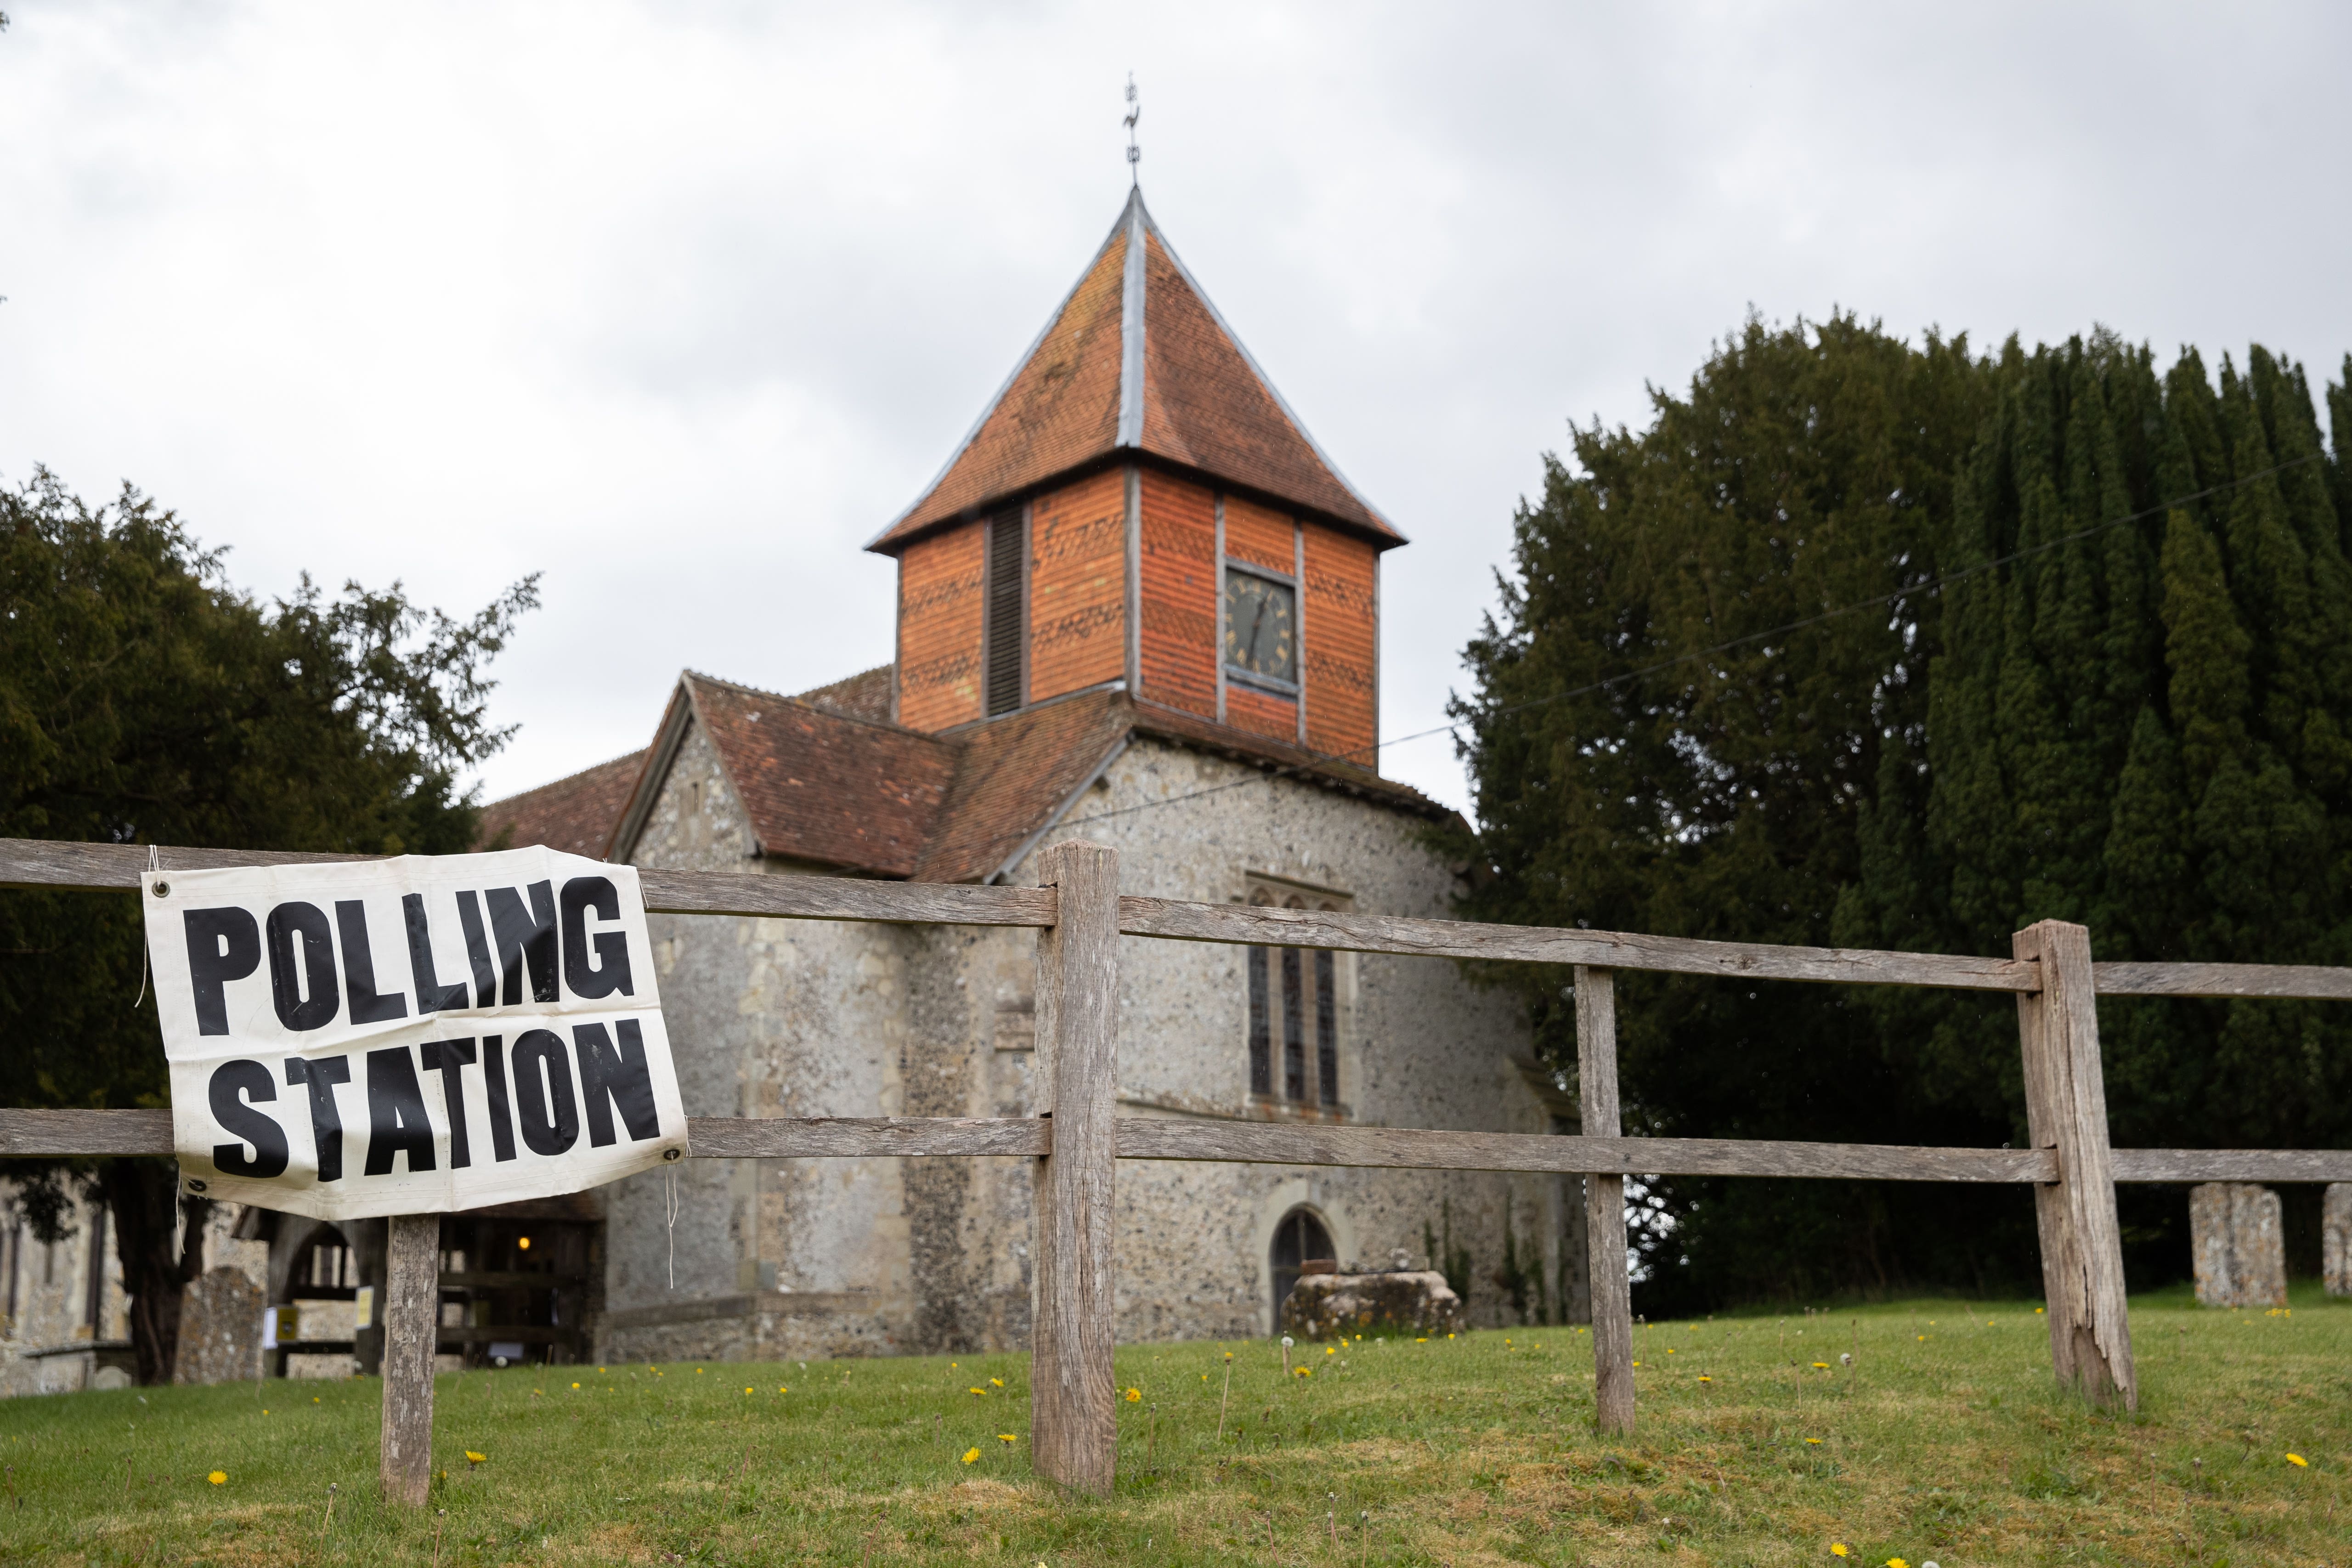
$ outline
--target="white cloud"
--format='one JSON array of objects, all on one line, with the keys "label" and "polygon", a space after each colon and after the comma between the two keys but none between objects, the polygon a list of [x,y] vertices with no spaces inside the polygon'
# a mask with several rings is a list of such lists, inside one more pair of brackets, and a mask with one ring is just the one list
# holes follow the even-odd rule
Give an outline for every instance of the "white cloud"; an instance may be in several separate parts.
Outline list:
[{"label": "white cloud", "polygon": [[[1185,259],[1335,458],[1418,542],[1388,559],[1384,690],[1390,735],[1433,723],[1507,548],[1511,510],[1571,420],[1643,421],[1645,381],[1676,386],[1752,303],[1771,318],[1851,307],[1894,327],[2056,339],[2101,320],[2159,349],[2265,342],[2333,376],[2352,340],[2352,206],[2342,199],[2352,15],[2335,5],[2158,6],[1159,7],[454,5],[157,7],[18,1],[0,62],[0,476],[45,461],[93,499],[127,476],[182,511],[252,588],[394,576],[455,611],[540,568],[549,599],[503,667],[502,714],[525,728],[486,780],[496,795],[643,744],[677,667],[797,689],[889,657],[891,568],[856,549],[928,479],[1100,240],[1124,194],[1119,91],[1131,68],[1144,90],[1145,188]],[[1451,751],[1442,740],[1395,748],[1389,771],[1460,802]]]}]

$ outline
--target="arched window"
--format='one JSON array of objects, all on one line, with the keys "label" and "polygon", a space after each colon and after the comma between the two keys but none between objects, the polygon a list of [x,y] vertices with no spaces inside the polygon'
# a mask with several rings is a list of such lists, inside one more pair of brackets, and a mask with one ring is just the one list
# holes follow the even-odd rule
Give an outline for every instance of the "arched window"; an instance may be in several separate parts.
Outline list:
[{"label": "arched window", "polygon": [[[1347,973],[1335,952],[1326,950],[1253,945],[1245,950],[1249,1094],[1254,1100],[1290,1110],[1339,1112],[1342,1108],[1339,1038]],[[1309,904],[1305,895],[1261,886],[1251,889],[1247,901],[1256,907],[1338,914],[1346,906],[1328,896]]]},{"label": "arched window", "polygon": [[1322,1261],[1337,1267],[1329,1234],[1320,1218],[1311,1210],[1301,1205],[1286,1213],[1276,1228],[1269,1258],[1276,1321],[1278,1326],[1282,1305],[1308,1262]]}]

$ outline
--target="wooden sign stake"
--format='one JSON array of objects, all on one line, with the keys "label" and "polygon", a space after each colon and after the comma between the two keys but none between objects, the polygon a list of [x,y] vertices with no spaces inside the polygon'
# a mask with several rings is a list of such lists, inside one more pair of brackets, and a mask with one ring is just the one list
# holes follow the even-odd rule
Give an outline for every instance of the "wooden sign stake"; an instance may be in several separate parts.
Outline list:
[{"label": "wooden sign stake", "polygon": [[393,1215],[388,1224],[386,1299],[383,1303],[383,1415],[380,1465],[383,1493],[388,1503],[422,1507],[429,1500],[435,1354],[437,1349],[440,1221],[438,1215]]}]

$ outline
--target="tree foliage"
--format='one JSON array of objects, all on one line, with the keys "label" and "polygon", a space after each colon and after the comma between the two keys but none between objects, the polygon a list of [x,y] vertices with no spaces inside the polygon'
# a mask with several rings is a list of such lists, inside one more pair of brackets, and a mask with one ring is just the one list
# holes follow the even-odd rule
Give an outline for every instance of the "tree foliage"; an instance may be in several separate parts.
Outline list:
[{"label": "tree foliage", "polygon": [[[128,487],[112,508],[88,508],[45,471],[0,501],[0,837],[357,853],[452,853],[470,847],[478,812],[457,788],[458,771],[498,749],[510,732],[489,722],[488,665],[537,595],[528,579],[466,621],[411,605],[398,585],[378,593],[352,584],[331,598],[306,579],[292,598],[264,605],[227,584],[219,551],[205,551],[171,514]],[[134,1107],[169,1103],[152,996],[134,1009],[143,973],[140,910],[120,896],[0,891],[0,1102],[13,1106]],[[164,1163],[113,1161],[96,1177],[115,1217],[143,1375],[168,1374],[178,1300],[171,1282],[196,1263],[171,1257],[173,1173]],[[37,1223],[55,1234],[67,1195],[60,1172],[18,1169]]]},{"label": "tree foliage", "polygon": [[[2351,963],[2352,690],[2341,468],[2328,458],[2303,373],[2257,348],[2215,388],[2193,351],[2160,376],[2150,353],[2106,337],[1973,359],[1964,340],[1908,345],[1845,316],[1775,331],[1753,321],[1704,365],[1683,397],[1656,394],[1649,429],[1576,432],[1573,467],[1551,461],[1541,501],[1522,507],[1500,610],[1467,653],[1476,689],[1458,704],[1482,826],[1476,917],[1741,940],[2006,954],[2012,931],[2043,917],[2086,922],[2099,957]],[[1621,976],[1620,1030],[1630,1119],[1646,1133],[1965,1144],[2023,1140],[2014,1007],[1959,994]],[[1675,1181],[1660,1193],[1672,1223],[1648,1237],[1659,1303],[1932,1283],[1985,1289],[2032,1277],[2032,1210],[2022,1193],[1930,1186]],[[2344,1026],[2315,1005],[2146,1000],[2101,1004],[2114,1132],[2123,1144],[2334,1144],[2352,1136]],[[1546,1046],[1574,1060],[1561,975],[1524,981]],[[2136,1269],[2164,1267],[2173,1205],[2135,1205]],[[2352,432],[2352,398],[2329,388],[2336,453]]]}]

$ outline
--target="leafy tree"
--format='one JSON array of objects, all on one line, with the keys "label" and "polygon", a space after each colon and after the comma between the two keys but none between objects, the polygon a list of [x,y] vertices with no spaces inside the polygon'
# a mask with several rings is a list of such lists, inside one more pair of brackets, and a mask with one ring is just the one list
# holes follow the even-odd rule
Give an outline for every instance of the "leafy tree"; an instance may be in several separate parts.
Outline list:
[{"label": "leafy tree", "polygon": [[[411,605],[399,587],[326,596],[306,579],[293,597],[266,605],[228,584],[218,550],[205,550],[173,515],[127,486],[115,506],[89,509],[44,470],[0,504],[0,837],[355,853],[455,853],[471,847],[478,811],[457,789],[457,772],[497,750],[512,731],[489,723],[485,668],[538,598],[529,578],[465,621]],[[152,992],[134,1008],[144,977],[141,910],[121,898],[22,889],[0,893],[0,1103],[55,1107],[166,1106],[170,1100]],[[106,1203],[116,1233],[140,1382],[168,1381],[175,1357],[181,1287],[202,1270],[203,1200],[180,1200],[169,1162],[117,1158],[89,1167],[18,1167],[33,1221],[48,1237],[59,1236],[76,1184]],[[176,1220],[188,1222],[175,1256]]]},{"label": "leafy tree", "polygon": [[[1465,911],[1484,918],[1742,940],[2006,954],[2012,931],[2044,917],[2088,923],[2100,957],[2347,962],[2352,674],[2339,464],[2327,458],[2302,372],[2257,349],[2215,389],[2193,351],[2159,378],[2151,354],[2109,337],[1972,359],[1963,340],[1907,345],[1846,317],[1772,331],[1754,321],[1704,364],[1684,398],[1657,394],[1647,431],[1578,430],[1572,468],[1552,461],[1541,501],[1522,507],[1500,610],[1467,653],[1476,689],[1457,704],[1477,798],[1484,877]],[[1621,1037],[1630,1125],[1647,1133],[1990,1145],[2024,1135],[2014,1007],[1969,994],[1622,976]],[[1670,1223],[1648,1237],[1654,1304],[1933,1282],[1982,1289],[2033,1277],[2032,1208],[2017,1192],[1926,1185],[1672,1181],[1656,1194]],[[2336,1026],[2316,1006],[2146,999],[2102,1004],[2115,1134],[2125,1143],[2329,1143],[2352,1135]],[[1558,975],[1520,980],[1554,1059],[1572,1064],[1572,1026]],[[2169,1246],[2172,1202],[2153,1195],[2126,1216],[2141,1270]],[[2340,447],[2352,401],[2330,388]]]}]

